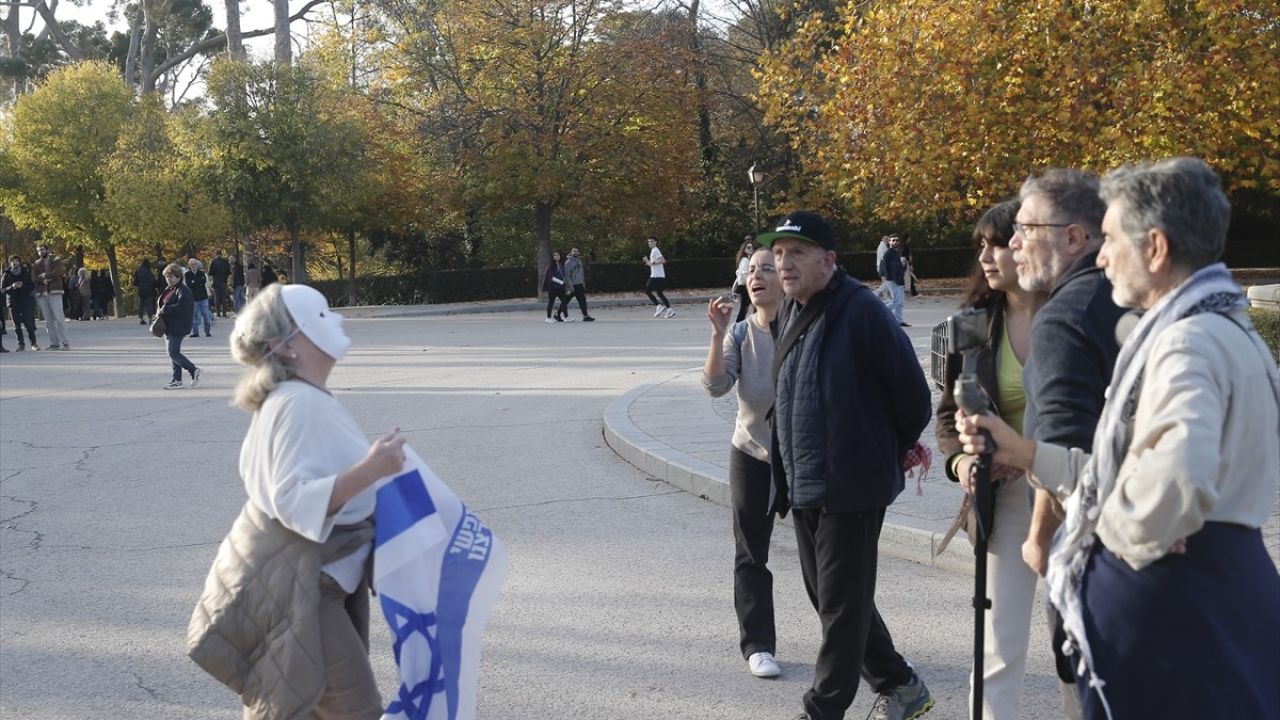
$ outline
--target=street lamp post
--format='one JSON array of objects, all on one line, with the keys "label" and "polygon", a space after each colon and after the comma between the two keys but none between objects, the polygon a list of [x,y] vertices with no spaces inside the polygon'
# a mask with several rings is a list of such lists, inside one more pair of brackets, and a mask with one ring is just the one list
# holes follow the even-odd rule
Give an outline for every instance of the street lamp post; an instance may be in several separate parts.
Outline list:
[{"label": "street lamp post", "polygon": [[764,171],[756,169],[756,164],[754,163],[748,170],[749,178],[753,188],[753,201],[755,230],[758,235],[760,230],[759,195],[759,186],[764,182]]}]

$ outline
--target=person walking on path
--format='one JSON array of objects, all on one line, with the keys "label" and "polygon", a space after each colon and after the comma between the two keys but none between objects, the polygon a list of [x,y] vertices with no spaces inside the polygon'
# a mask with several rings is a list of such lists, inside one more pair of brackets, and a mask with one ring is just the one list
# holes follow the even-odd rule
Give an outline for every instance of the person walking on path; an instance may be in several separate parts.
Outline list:
[{"label": "person walking on path", "polygon": [[47,245],[42,243],[37,246],[37,259],[31,269],[35,285],[34,292],[36,303],[44,320],[49,339],[46,347],[50,350],[69,350],[70,346],[66,330],[63,304],[64,286],[64,268],[61,258],[51,253]]},{"label": "person walking on path", "polygon": [[979,453],[989,448],[978,430],[991,432],[995,461],[1030,471],[1033,483],[1064,501],[1067,516],[1055,538],[1046,573],[1050,599],[1062,616],[1086,720],[1158,717],[1167,720],[1280,717],[1280,576],[1266,549],[1261,528],[1272,512],[1280,477],[1277,431],[1280,426],[1280,377],[1273,357],[1248,318],[1246,297],[1221,261],[1231,210],[1216,173],[1199,159],[1184,157],[1116,169],[1102,179],[1099,191],[1106,208],[1101,229],[1105,239],[1095,261],[1108,277],[1114,304],[1135,309],[1115,365],[1091,450],[1025,438],[996,416],[956,414],[966,452]]},{"label": "person walking on path", "polygon": [[25,327],[32,351],[40,349],[36,341],[35,329],[33,292],[34,286],[30,268],[24,264],[19,255],[11,255],[8,260],[8,265],[0,278],[0,291],[4,292],[13,322],[17,342],[16,351],[25,351],[22,332]]},{"label": "person walking on path", "polygon": [[106,319],[106,312],[112,305],[114,301],[115,289],[108,270],[98,270],[93,273],[95,277],[92,284],[95,315],[96,319]]},{"label": "person walking on path", "polygon": [[576,298],[584,322],[593,322],[594,318],[588,314],[585,286],[585,274],[578,248],[574,247],[570,252],[564,263],[564,272],[566,284],[571,290],[571,295]]},{"label": "person walking on path", "polygon": [[[383,705],[368,656],[370,557],[373,548],[376,481],[400,472],[405,462],[404,439],[398,428],[372,442],[350,412],[327,388],[327,380],[350,346],[339,314],[330,311],[322,294],[306,285],[276,285],[265,288],[238,319],[231,335],[231,356],[246,369],[235,390],[233,404],[253,414],[240,451],[239,469],[248,500],[218,554],[188,629],[188,652],[202,668],[238,692],[245,706],[244,719],[305,718],[376,720],[382,716]],[[245,581],[263,568],[279,567],[281,573],[261,573],[274,581]]]},{"label": "person walking on path", "polygon": [[260,259],[251,255],[248,259],[245,271],[245,280],[246,302],[253,299],[260,291],[262,284],[262,275],[260,267]]},{"label": "person walking on path", "polygon": [[[559,252],[553,252],[551,260],[544,273],[542,287],[548,296],[546,312],[546,323],[563,322],[567,319],[572,320],[568,317],[567,308],[568,299],[565,293],[565,281],[563,269],[560,264],[561,258]],[[555,311],[554,320],[552,315],[553,307],[558,300],[561,306]]]},{"label": "person walking on path", "polygon": [[736,295],[739,303],[738,313],[735,322],[741,322],[752,308],[752,303],[747,288],[747,282],[751,257],[755,251],[754,241],[748,236],[740,247],[737,257],[738,261],[731,292]]},{"label": "person walking on path", "polygon": [[918,278],[915,273],[914,263],[910,245],[910,237],[905,235],[900,237],[899,246],[899,254],[902,260],[904,267],[904,284],[906,295],[913,297],[919,296]]},{"label": "person walking on path", "polygon": [[219,250],[216,257],[211,262],[209,272],[212,286],[214,302],[214,311],[218,317],[227,317],[227,313],[229,301],[228,294],[228,282],[232,273],[231,265],[226,258],[224,251]]},{"label": "person walking on path", "polygon": [[733,302],[722,298],[710,300],[708,312],[712,336],[701,380],[711,397],[721,397],[737,385],[738,409],[730,451],[729,478],[735,547],[734,574],[734,605],[739,627],[741,651],[753,676],[764,678],[777,677],[781,672],[774,658],[776,649],[772,575],[767,566],[773,523],[770,507],[772,487],[769,453],[770,436],[768,414],[773,405],[774,393],[771,368],[775,349],[770,325],[782,300],[782,288],[771,251],[763,247],[748,259],[748,272],[744,283],[757,312],[730,325]]},{"label": "person walking on path", "polygon": [[213,318],[209,301],[208,278],[202,267],[202,263],[193,257],[188,260],[188,269],[184,277],[186,285],[191,292],[195,311],[195,316],[190,329],[191,337],[199,337],[198,330],[202,318],[205,337],[211,337],[211,329]]},{"label": "person walking on path", "polygon": [[144,258],[140,263],[134,274],[134,285],[138,295],[139,306],[138,315],[140,324],[149,325],[153,319],[158,295],[154,274],[149,260]]},{"label": "person walking on path", "polygon": [[232,271],[232,299],[233,309],[236,314],[240,313],[246,302],[246,272],[244,264],[236,254],[230,255],[230,264]]},{"label": "person walking on path", "polygon": [[196,387],[201,377],[202,371],[191,362],[181,351],[182,342],[194,326],[194,302],[192,289],[183,282],[183,274],[181,266],[176,263],[172,263],[163,270],[166,287],[158,299],[158,313],[165,319],[165,331],[167,354],[171,361],[172,373],[171,382],[163,389],[179,389],[183,387],[182,372],[187,371],[190,375],[192,388]]},{"label": "person walking on path", "polygon": [[901,246],[898,238],[894,236],[891,240],[888,248],[879,262],[878,271],[882,282],[882,286],[889,295],[887,305],[901,327],[909,327],[904,318],[904,299],[905,267],[898,251]]},{"label": "person walking on path", "polygon": [[260,289],[264,289],[272,284],[278,282],[278,277],[272,265],[269,261],[263,260],[260,271]]},{"label": "person walking on path", "polygon": [[872,292],[837,266],[834,235],[828,222],[815,212],[795,211],[784,217],[772,231],[756,238],[761,245],[772,248],[786,297],[778,313],[778,341],[771,369],[776,389],[770,452],[776,513],[792,510],[803,582],[821,622],[822,634],[811,688],[804,694],[802,719],[841,720],[853,701],[862,676],[878,695],[872,715],[891,720],[921,717],[935,702],[915,670],[898,652],[875,604],[878,542],[887,507],[904,489],[904,458],[914,447],[932,415],[931,396],[911,341]]},{"label": "person walking on path", "polygon": [[[997,466],[991,475],[996,484],[995,519],[988,546],[988,587],[992,603],[988,623],[984,623],[983,694],[983,720],[1016,720],[1021,717],[1022,692],[1037,576],[1022,560],[1021,548],[1030,527],[1031,509],[1028,500],[1030,488],[1022,470]],[[1022,387],[1022,371],[1030,350],[1030,333],[1033,317],[1046,298],[1046,293],[1023,290],[1018,283],[1017,267],[1009,243],[1020,202],[1014,199],[988,209],[975,225],[973,238],[979,249],[978,263],[962,307],[986,310],[988,314],[987,344],[977,352],[977,376],[990,404],[989,410],[1020,429],[1027,398]],[[954,418],[957,407],[952,391],[962,363],[959,353],[948,356],[946,382],[935,418],[937,448],[946,456],[945,469],[950,480],[961,483],[966,493],[956,525],[972,512],[976,458],[962,452]]]},{"label": "person walking on path", "polygon": [[642,260],[649,268],[650,276],[645,286],[645,292],[649,299],[656,307],[654,314],[654,318],[661,317],[672,318],[676,314],[663,292],[666,284],[665,259],[658,247],[656,238],[650,237],[646,239],[651,252]]}]

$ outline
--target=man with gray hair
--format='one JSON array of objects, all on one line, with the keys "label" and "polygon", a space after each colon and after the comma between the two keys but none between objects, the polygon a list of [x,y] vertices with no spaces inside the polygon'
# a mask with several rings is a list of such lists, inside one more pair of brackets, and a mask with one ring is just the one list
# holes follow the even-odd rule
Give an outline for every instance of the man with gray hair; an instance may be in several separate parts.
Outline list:
[{"label": "man with gray hair", "polygon": [[1280,472],[1276,441],[1280,423],[1280,381],[1274,359],[1248,319],[1244,294],[1221,262],[1231,210],[1214,171],[1197,158],[1175,158],[1154,164],[1123,167],[1105,176],[1099,190],[1108,207],[1102,224],[1105,240],[1097,261],[1112,283],[1115,302],[1142,312],[1123,341],[1091,453],[1076,447],[1024,440],[996,418],[960,417],[966,452],[986,447],[977,430],[989,430],[996,444],[995,461],[1029,470],[1033,481],[1066,502],[1066,520],[1054,543],[1047,576],[1051,601],[1061,611],[1068,641],[1079,662],[1081,700],[1086,718],[1280,718],[1280,612],[1280,577],[1260,533],[1274,506]]},{"label": "man with gray hair", "polygon": [[[1022,375],[1026,401],[1023,434],[1031,439],[1089,451],[1118,351],[1114,327],[1123,313],[1111,299],[1111,286],[1095,263],[1102,243],[1101,222],[1105,211],[1096,175],[1077,170],[1053,169],[1026,181],[1020,191],[1021,202],[1009,247],[1013,249],[1021,287],[1029,291],[1050,293],[1033,321],[1028,358]],[[1037,490],[1029,534],[1023,546],[1023,559],[1041,576],[1045,575],[1050,544],[1064,513],[1051,494]],[[1076,693],[1065,684],[1061,690],[1064,712],[1072,719],[1080,716]],[[1058,674],[1066,684],[1075,680],[1070,663],[1058,654]],[[1061,632],[1055,632],[1054,653],[1061,647]],[[1056,628],[1058,621],[1051,607],[1048,621]]]}]

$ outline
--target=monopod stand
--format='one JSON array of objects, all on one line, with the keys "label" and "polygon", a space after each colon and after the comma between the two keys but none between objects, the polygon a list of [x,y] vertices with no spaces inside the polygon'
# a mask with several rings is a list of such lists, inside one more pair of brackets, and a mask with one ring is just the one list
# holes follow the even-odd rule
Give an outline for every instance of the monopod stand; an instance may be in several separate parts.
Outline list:
[{"label": "monopod stand", "polygon": [[[993,606],[987,595],[987,554],[990,535],[994,527],[995,493],[991,481],[993,442],[989,433],[983,430],[985,452],[977,458],[974,485],[977,526],[974,546],[975,558],[975,589],[972,603],[974,610],[973,706],[971,718],[977,720],[983,717],[984,658],[985,612]],[[968,414],[984,414],[987,410],[987,397],[976,380],[976,351],[970,350],[963,353],[962,371],[955,384],[955,398],[958,406]]]}]

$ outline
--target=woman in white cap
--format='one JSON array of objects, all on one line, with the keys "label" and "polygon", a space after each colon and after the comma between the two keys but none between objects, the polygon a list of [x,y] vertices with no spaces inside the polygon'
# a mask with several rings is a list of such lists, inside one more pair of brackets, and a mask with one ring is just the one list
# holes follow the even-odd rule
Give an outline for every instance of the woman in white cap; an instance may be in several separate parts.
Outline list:
[{"label": "woman in white cap", "polygon": [[241,450],[239,468],[249,499],[220,550],[188,630],[188,652],[199,665],[240,694],[247,718],[290,717],[374,720],[382,715],[381,701],[368,658],[368,580],[365,570],[372,547],[376,481],[401,471],[404,439],[397,429],[371,443],[353,416],[326,388],[328,377],[350,346],[339,315],[330,310],[322,294],[309,286],[273,284],[259,293],[238,318],[230,340],[233,358],[248,368],[235,390],[233,404],[254,413]]}]

